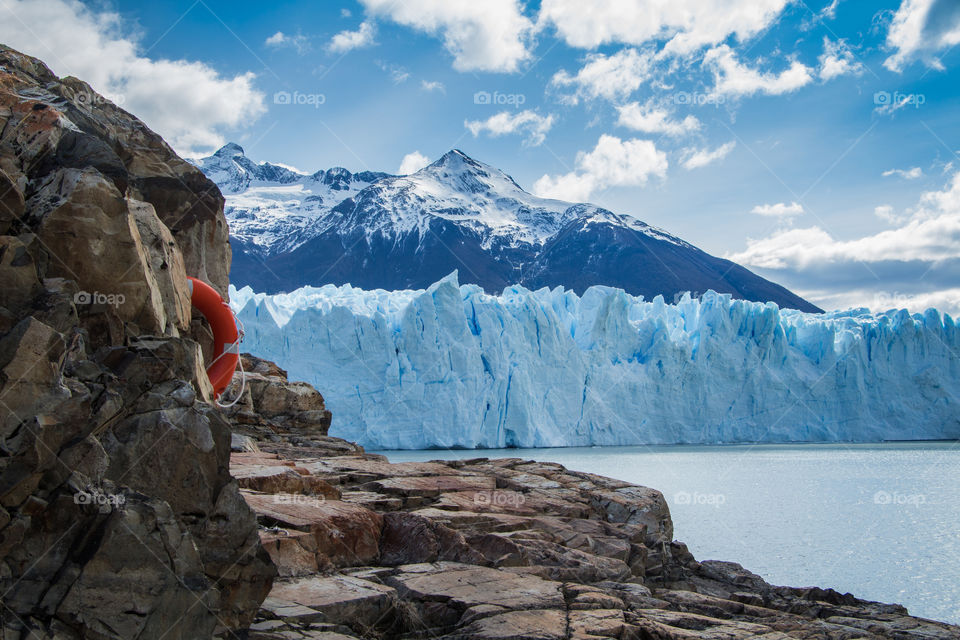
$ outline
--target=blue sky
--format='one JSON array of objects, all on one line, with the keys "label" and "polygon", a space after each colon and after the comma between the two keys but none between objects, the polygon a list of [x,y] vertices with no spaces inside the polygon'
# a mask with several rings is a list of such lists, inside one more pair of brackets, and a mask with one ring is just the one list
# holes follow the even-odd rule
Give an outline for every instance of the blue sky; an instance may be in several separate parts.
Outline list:
[{"label": "blue sky", "polygon": [[784,0],[643,0],[586,3],[574,0],[366,0],[350,2],[188,0],[150,3],[59,0],[0,0],[0,41],[44,59],[56,73],[77,75],[154,127],[184,154],[202,154],[229,140],[241,143],[250,157],[312,170],[338,165],[354,170],[409,171],[455,147],[508,172],[527,190],[573,200],[586,200],[655,224],[715,254],[730,257],[828,307],[937,307],[960,312],[960,121],[956,118],[960,97],[960,5],[953,0],[794,2]]}]

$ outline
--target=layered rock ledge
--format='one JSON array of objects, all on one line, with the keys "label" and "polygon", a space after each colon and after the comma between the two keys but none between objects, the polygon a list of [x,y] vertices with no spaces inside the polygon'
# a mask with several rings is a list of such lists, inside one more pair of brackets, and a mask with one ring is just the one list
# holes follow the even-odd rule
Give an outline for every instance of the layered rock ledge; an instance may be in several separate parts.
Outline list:
[{"label": "layered rock ledge", "polygon": [[[261,541],[280,573],[250,630],[249,640],[400,638],[572,640],[604,638],[682,640],[895,638],[900,639],[960,639],[960,628],[910,616],[904,607],[865,601],[828,589],[773,586],[734,562],[697,561],[683,543],[675,541],[670,512],[660,491],[545,463],[515,458],[393,464],[350,443],[326,436],[325,427],[284,430],[268,417],[258,421],[253,391],[237,414],[246,416],[242,424],[235,420],[231,471],[239,480],[245,500],[257,514]],[[292,407],[297,396],[281,371],[275,369],[273,404]]]}]

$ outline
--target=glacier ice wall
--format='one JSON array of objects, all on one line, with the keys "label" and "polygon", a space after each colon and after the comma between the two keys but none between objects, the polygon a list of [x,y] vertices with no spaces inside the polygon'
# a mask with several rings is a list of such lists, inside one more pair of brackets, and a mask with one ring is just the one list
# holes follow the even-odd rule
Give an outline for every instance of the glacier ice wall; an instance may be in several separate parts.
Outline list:
[{"label": "glacier ice wall", "polygon": [[686,297],[673,306],[658,298],[649,302],[607,287],[592,287],[581,297],[562,289],[531,291],[515,286],[494,297],[471,285],[459,287],[454,274],[423,291],[365,291],[346,286],[305,287],[289,294],[257,295],[248,288],[231,291],[232,304],[246,328],[245,350],[273,360],[322,391],[335,418],[331,433],[377,449],[580,446],[655,443],[785,442],[960,438],[960,330],[949,315],[900,311],[873,314],[863,309],[812,315],[710,293],[697,300]]}]

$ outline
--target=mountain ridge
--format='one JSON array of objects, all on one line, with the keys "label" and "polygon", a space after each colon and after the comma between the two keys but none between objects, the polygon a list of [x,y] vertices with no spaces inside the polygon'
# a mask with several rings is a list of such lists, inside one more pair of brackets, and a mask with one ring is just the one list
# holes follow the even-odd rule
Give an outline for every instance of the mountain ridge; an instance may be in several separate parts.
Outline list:
[{"label": "mountain ridge", "polygon": [[635,218],[586,203],[573,203],[531,195],[506,173],[455,148],[415,173],[401,176],[371,171],[353,173],[341,166],[308,174],[268,162],[254,163],[235,142],[195,164],[224,191],[234,257],[232,282],[268,293],[290,291],[304,285],[349,284],[363,288],[422,289],[457,269],[465,283],[476,283],[492,294],[516,283],[531,288],[562,286],[580,293],[592,285],[614,286],[649,299],[661,294],[669,299],[687,291],[702,293],[708,290],[815,313],[821,310],[804,299],[730,261],[710,255],[678,237]]}]

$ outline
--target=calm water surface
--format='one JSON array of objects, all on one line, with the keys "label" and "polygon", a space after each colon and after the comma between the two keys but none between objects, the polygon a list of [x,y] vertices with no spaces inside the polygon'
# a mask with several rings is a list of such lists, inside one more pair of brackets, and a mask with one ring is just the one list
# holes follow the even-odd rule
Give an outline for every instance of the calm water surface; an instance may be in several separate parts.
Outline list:
[{"label": "calm water surface", "polygon": [[830,587],[868,599],[905,604],[912,614],[960,624],[960,443],[911,443],[870,445],[646,446],[549,449],[448,451],[381,451],[393,462],[482,457],[518,457],[560,463],[572,469],[596,473],[662,490],[669,502],[675,525],[675,537],[687,543],[697,559],[735,560],[775,584]]}]

